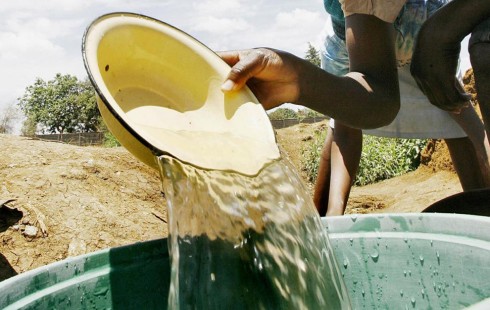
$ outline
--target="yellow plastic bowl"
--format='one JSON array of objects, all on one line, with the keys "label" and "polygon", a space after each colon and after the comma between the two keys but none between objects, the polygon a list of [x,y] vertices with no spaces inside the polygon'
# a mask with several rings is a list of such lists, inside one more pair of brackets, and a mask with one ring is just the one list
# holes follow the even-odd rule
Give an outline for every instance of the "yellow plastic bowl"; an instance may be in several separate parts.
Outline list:
[{"label": "yellow plastic bowl", "polygon": [[218,55],[189,35],[163,22],[141,15],[129,13],[112,13],[98,18],[88,27],[84,35],[82,48],[85,67],[97,93],[99,109],[106,124],[115,137],[138,159],[156,169],[155,155],[168,154],[180,160],[204,169],[228,170],[254,176],[268,163],[280,157],[272,126],[264,110],[248,87],[231,94],[224,94],[220,88],[228,73],[230,68]]}]

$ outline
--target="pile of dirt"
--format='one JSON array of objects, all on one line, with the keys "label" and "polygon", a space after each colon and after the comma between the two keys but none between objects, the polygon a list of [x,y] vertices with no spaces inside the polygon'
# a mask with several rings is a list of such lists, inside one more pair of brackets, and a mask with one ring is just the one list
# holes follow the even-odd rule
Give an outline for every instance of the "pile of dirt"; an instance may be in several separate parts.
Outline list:
[{"label": "pile of dirt", "polygon": [[95,251],[101,249],[167,236],[166,213],[166,204],[161,192],[159,174],[142,164],[123,148],[80,147],[53,142],[47,142],[14,136],[0,135],[0,143],[3,147],[0,151],[0,199],[3,203],[0,208],[0,281],[15,274],[73,256]]},{"label": "pile of dirt", "polygon": [[439,140],[431,139],[427,144],[425,148],[421,153],[421,165],[425,166],[429,168],[434,172],[441,171],[446,171],[455,172],[454,166],[453,166],[447,145],[443,140]]}]

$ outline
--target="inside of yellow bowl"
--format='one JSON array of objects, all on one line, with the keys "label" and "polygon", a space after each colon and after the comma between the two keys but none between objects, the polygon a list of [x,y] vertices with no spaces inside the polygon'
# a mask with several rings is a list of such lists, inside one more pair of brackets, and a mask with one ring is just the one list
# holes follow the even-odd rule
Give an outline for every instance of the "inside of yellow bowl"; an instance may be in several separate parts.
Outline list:
[{"label": "inside of yellow bowl", "polygon": [[149,159],[149,152],[154,155],[169,154],[183,161],[205,169],[230,170],[254,176],[268,163],[280,157],[272,126],[265,112],[249,88],[225,95],[220,88],[230,68],[211,50],[187,34],[165,23],[143,16],[127,13],[116,13],[99,17],[87,30],[84,40],[84,61],[90,77],[98,92],[102,115],[109,128],[124,147],[145,163],[154,166],[153,159]]}]

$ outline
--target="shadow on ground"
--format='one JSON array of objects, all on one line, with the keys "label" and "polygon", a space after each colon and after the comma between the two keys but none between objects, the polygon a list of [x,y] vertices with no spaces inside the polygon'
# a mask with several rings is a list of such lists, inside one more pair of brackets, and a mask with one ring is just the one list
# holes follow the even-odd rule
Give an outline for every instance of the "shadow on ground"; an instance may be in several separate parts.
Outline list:
[{"label": "shadow on ground", "polygon": [[[0,233],[5,231],[11,226],[19,222],[23,216],[23,212],[16,209],[10,208],[4,205],[11,201],[9,200],[5,201],[0,201]],[[1,252],[0,255],[0,282],[6,279],[16,275],[17,273],[6,258]]]}]

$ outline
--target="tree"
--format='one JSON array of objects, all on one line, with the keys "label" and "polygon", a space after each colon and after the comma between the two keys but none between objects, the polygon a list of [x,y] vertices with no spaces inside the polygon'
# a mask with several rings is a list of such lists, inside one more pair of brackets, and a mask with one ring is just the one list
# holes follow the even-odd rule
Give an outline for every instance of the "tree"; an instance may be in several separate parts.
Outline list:
[{"label": "tree", "polygon": [[288,108],[278,108],[273,111],[267,114],[271,120],[295,119],[297,118],[297,113],[292,109]]},{"label": "tree", "polygon": [[307,53],[306,51],[305,59],[311,63],[319,67],[321,67],[321,62],[319,54],[319,52],[310,42],[308,43],[309,47]]},{"label": "tree", "polygon": [[66,75],[62,75],[58,73],[53,80],[47,82],[40,78],[37,78],[34,84],[27,87],[24,95],[20,98],[18,103],[20,108],[24,113],[31,124],[38,124],[49,132],[63,134],[63,133],[96,131],[99,123],[100,113],[97,108],[95,92],[89,80],[79,81],[76,76]]},{"label": "tree", "polygon": [[316,117],[320,117],[324,116],[324,115],[314,110],[308,108],[304,108],[299,110],[298,109],[297,114],[299,119],[310,118]]},{"label": "tree", "polygon": [[30,137],[35,135],[37,133],[37,129],[38,125],[36,121],[31,117],[27,117],[24,121],[22,125],[21,131],[21,135]]},{"label": "tree", "polygon": [[14,122],[19,118],[19,114],[14,104],[9,104],[2,112],[0,116],[0,134],[9,134],[13,132],[14,126]]}]

